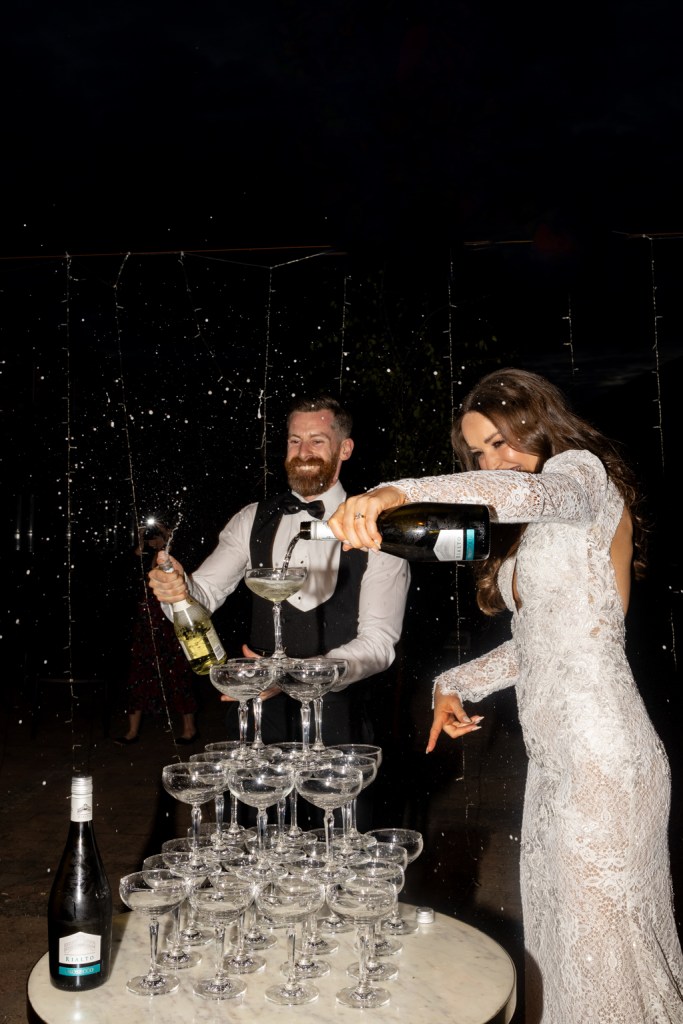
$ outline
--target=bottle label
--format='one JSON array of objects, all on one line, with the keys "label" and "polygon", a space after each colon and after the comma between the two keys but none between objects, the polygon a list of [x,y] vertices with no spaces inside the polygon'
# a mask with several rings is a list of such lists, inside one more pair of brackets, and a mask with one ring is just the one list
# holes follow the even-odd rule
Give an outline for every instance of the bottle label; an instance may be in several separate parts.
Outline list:
[{"label": "bottle label", "polygon": [[198,658],[202,658],[212,654],[219,659],[223,657],[225,653],[220,640],[213,625],[206,633],[197,633],[193,635],[185,635],[180,641],[184,651],[188,660],[192,661]]},{"label": "bottle label", "polygon": [[91,975],[101,973],[101,935],[79,932],[68,936],[60,938],[58,952],[59,965],[58,970],[59,975],[69,977]]},{"label": "bottle label", "polygon": [[305,524],[309,527],[310,535],[310,539],[315,540],[337,540],[337,539],[326,521],[312,520],[310,524]]},{"label": "bottle label", "polygon": [[435,542],[434,549],[434,555],[438,560],[451,561],[468,561],[473,559],[475,548],[475,529],[456,529],[454,530],[441,530]]},{"label": "bottle label", "polygon": [[76,795],[72,793],[71,798],[71,821],[76,822],[84,822],[91,821],[93,817],[92,797],[89,795],[84,795],[80,794]]}]

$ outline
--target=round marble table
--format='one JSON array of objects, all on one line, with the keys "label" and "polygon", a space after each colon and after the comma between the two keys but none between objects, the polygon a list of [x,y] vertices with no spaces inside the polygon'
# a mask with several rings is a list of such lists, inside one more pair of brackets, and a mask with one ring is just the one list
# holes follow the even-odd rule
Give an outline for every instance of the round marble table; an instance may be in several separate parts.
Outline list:
[{"label": "round marble table", "polygon": [[[131,912],[114,917],[113,967],[108,983],[88,993],[72,994],[57,990],[50,984],[47,953],[34,966],[28,981],[29,1022],[51,1024],[196,1024],[232,1020],[251,1024],[298,1020],[304,1024],[329,1024],[330,1020],[360,1024],[361,1016],[371,1017],[374,1024],[420,1019],[459,1024],[508,1024],[514,1011],[516,985],[514,965],[506,952],[485,934],[446,915],[436,914],[433,923],[421,925],[416,933],[403,937],[403,949],[391,959],[400,970],[396,980],[385,983],[392,996],[387,1006],[362,1012],[337,1004],[334,992],[350,983],[345,968],[357,957],[350,932],[339,936],[340,949],[329,958],[331,974],[315,982],[321,995],[314,1003],[295,1007],[278,1007],[265,999],[263,990],[279,976],[279,966],[286,958],[285,932],[278,930],[279,943],[264,953],[268,964],[262,973],[243,976],[248,988],[242,997],[215,1003],[195,997],[191,988],[195,978],[213,974],[213,946],[204,947],[202,964],[179,973],[180,989],[172,995],[144,999],[126,992],[126,979],[147,970],[149,955],[148,920]],[[402,915],[414,916],[415,908],[402,903]]]}]

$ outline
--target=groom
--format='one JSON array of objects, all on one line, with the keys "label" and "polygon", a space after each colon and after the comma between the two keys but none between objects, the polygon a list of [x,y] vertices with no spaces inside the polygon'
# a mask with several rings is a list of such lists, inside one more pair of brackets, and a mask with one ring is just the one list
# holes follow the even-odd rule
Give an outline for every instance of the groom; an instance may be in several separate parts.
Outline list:
[{"label": "groom", "polygon": [[[288,657],[330,656],[348,661],[347,674],[325,698],[324,739],[327,744],[372,742],[373,734],[367,704],[369,680],[390,667],[401,631],[410,578],[407,563],[393,556],[352,550],[345,553],[337,542],[298,542],[289,565],[305,565],[309,571],[303,588],[282,604],[282,640]],[[351,417],[334,398],[325,395],[297,401],[288,412],[285,469],[290,490],[273,498],[244,507],[224,527],[215,550],[190,577],[174,559],[175,573],[166,573],[155,567],[149,574],[150,587],[165,605],[184,599],[188,593],[211,612],[220,607],[252,566],[280,566],[291,540],[298,534],[301,523],[316,518],[328,519],[347,495],[339,480],[342,464],[352,456]],[[300,706],[275,687],[264,692],[262,731],[266,744],[298,738],[300,731]],[[242,648],[246,656],[271,654],[274,646],[272,603],[253,594],[249,645]]]}]

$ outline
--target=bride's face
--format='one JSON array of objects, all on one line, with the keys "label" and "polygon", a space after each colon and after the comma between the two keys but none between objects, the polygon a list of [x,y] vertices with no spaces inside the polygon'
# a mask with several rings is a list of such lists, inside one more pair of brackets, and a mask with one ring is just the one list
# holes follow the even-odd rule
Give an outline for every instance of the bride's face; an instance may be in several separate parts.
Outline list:
[{"label": "bride's face", "polygon": [[480,469],[485,470],[511,470],[534,473],[539,461],[538,456],[518,451],[509,445],[493,422],[481,413],[468,411],[462,418],[461,426],[463,437]]}]

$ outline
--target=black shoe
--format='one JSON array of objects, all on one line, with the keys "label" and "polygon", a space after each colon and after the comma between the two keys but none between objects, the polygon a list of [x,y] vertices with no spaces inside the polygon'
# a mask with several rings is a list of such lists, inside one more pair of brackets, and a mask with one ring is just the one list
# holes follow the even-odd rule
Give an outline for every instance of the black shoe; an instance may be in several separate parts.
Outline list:
[{"label": "black shoe", "polygon": [[192,737],[188,738],[181,736],[175,737],[175,743],[178,745],[190,745],[195,743],[199,738],[199,733],[195,732]]},{"label": "black shoe", "polygon": [[114,739],[114,743],[120,746],[124,746],[137,743],[139,738],[136,734],[136,736],[129,738],[125,736],[121,736]]}]

